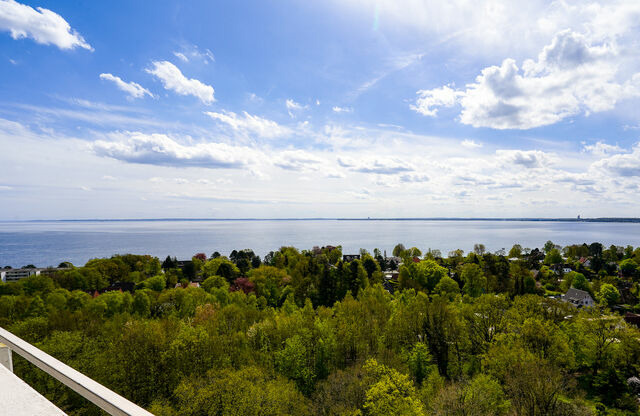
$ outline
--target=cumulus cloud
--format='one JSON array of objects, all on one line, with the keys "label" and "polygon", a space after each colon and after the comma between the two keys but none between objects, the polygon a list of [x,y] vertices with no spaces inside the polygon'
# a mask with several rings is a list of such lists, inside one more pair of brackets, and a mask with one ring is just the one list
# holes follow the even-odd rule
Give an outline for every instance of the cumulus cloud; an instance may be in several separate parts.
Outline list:
[{"label": "cumulus cloud", "polygon": [[286,170],[300,171],[307,170],[317,170],[323,159],[321,159],[311,153],[301,150],[288,150],[280,153],[275,159],[273,163],[276,166]]},{"label": "cumulus cloud", "polygon": [[634,147],[632,152],[627,154],[616,154],[602,159],[592,164],[592,167],[597,171],[604,171],[604,172],[615,176],[624,178],[631,177],[640,177],[640,144],[636,144]]},{"label": "cumulus cloud", "polygon": [[438,107],[453,107],[464,94],[463,92],[454,90],[449,85],[429,90],[419,90],[417,93],[418,97],[415,104],[409,107],[422,115],[435,117],[437,115]]},{"label": "cumulus cloud", "polygon": [[36,9],[12,0],[2,0],[0,3],[0,30],[9,31],[12,39],[30,38],[38,43],[48,45],[52,44],[62,49],[73,49],[77,47],[93,50],[91,46],[87,43],[81,35],[71,28],[68,22],[58,14],[48,9],[40,7]]},{"label": "cumulus cloud", "polygon": [[351,107],[344,107],[334,106],[332,109],[333,112],[340,113],[351,113],[353,112],[353,108]]},{"label": "cumulus cloud", "polygon": [[205,112],[206,115],[230,127],[234,130],[249,134],[253,134],[260,137],[267,138],[273,138],[285,136],[291,133],[290,129],[280,125],[274,121],[257,116],[249,114],[245,112],[240,116],[233,112],[229,111],[221,112]]},{"label": "cumulus cloud", "polygon": [[153,98],[153,94],[151,92],[135,82],[131,82],[127,83],[120,78],[109,73],[103,73],[99,75],[101,79],[110,81],[114,83],[117,87],[119,89],[125,92],[132,98],[141,98],[147,95]]},{"label": "cumulus cloud", "polygon": [[112,133],[109,140],[97,140],[90,146],[94,153],[100,156],[108,157],[130,163],[180,167],[225,168],[241,168],[249,166],[257,160],[253,150],[247,147],[233,146],[223,143],[210,143],[182,144],[175,139],[164,134],[146,134],[139,132]]},{"label": "cumulus cloud", "polygon": [[456,104],[461,105],[460,122],[477,127],[488,127],[496,129],[528,129],[553,124],[571,116],[609,110],[620,100],[640,95],[640,73],[620,81],[615,58],[618,52],[611,43],[593,44],[584,36],[566,29],[557,34],[549,45],[543,48],[536,61],[526,60],[520,69],[513,58],[505,59],[500,66],[493,66],[483,69],[474,82],[467,85],[464,90],[454,90],[446,86],[438,89],[418,91],[418,98],[411,108],[424,115],[436,116],[438,107],[450,107]]},{"label": "cumulus cloud", "polygon": [[623,153],[625,149],[623,149],[617,145],[611,145],[607,144],[602,141],[599,141],[594,144],[584,145],[583,152],[592,154],[598,156],[604,156],[612,154]]},{"label": "cumulus cloud", "polygon": [[215,101],[214,94],[214,88],[196,79],[190,79],[184,76],[178,67],[167,61],[154,61],[151,68],[145,71],[160,79],[165,89],[173,91],[180,95],[191,95],[196,97],[205,104],[210,104]]}]

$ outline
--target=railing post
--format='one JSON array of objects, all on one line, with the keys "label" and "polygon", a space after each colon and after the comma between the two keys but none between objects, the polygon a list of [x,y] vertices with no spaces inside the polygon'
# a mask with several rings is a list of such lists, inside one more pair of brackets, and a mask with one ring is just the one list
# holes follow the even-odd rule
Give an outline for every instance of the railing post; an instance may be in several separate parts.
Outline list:
[{"label": "railing post", "polygon": [[13,372],[13,368],[12,355],[11,349],[9,347],[2,343],[0,343],[0,364],[4,366],[12,372]]}]

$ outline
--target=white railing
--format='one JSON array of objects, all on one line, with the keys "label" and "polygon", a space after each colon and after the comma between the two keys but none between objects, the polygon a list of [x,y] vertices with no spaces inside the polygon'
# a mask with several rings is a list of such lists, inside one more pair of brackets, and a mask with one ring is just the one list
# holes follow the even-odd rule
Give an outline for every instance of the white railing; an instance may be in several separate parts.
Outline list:
[{"label": "white railing", "polygon": [[[72,368],[49,355],[4,329],[0,327],[0,345],[5,344],[8,348],[0,348],[0,364],[11,363],[11,353],[8,349],[13,351],[90,401],[111,415],[116,416],[153,416],[151,413],[133,403]],[[0,403],[0,413],[2,413],[2,403]],[[4,365],[11,370],[10,366]]]}]

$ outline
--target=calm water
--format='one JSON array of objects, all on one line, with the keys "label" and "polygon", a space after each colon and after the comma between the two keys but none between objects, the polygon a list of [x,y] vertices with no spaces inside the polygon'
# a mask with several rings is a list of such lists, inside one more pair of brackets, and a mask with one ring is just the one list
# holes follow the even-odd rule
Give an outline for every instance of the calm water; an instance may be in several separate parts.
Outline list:
[{"label": "calm water", "polygon": [[389,254],[398,242],[424,250],[428,248],[439,249],[445,254],[454,249],[472,250],[474,243],[484,243],[488,250],[509,249],[515,242],[529,248],[540,247],[549,239],[560,245],[599,241],[607,246],[611,244],[640,246],[640,223],[611,223],[524,221],[511,221],[381,220],[359,221],[337,220],[272,220],[260,221],[238,220],[208,221],[127,221],[109,222],[93,221],[71,222],[0,222],[0,266],[9,265],[17,268],[30,263],[40,267],[58,264],[63,261],[70,261],[76,265],[82,265],[91,258],[108,256],[118,253],[151,254],[162,259],[168,255],[187,258],[200,251],[209,255],[215,251],[227,254],[234,249],[251,248],[261,256],[284,245],[292,245],[301,249],[308,249],[316,245],[342,245],[344,253],[357,252],[359,248],[387,250]]}]

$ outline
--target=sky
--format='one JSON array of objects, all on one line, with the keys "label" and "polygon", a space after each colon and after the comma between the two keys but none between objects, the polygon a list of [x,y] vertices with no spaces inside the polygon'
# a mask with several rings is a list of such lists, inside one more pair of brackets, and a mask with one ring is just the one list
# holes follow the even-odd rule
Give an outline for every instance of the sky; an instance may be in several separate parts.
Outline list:
[{"label": "sky", "polygon": [[640,4],[637,0],[547,1],[479,0],[421,1],[416,0],[236,1],[0,1],[0,220],[119,218],[552,217],[637,217],[640,195]]}]

